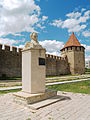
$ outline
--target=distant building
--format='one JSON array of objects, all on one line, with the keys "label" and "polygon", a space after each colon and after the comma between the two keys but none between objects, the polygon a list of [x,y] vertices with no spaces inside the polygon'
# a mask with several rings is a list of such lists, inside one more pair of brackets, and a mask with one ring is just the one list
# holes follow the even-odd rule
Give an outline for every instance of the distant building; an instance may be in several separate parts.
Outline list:
[{"label": "distant building", "polygon": [[90,68],[90,61],[87,61],[85,64],[86,69],[87,68]]},{"label": "distant building", "polygon": [[85,73],[85,48],[82,46],[81,45],[77,39],[74,33],[72,31],[72,34],[69,39],[66,43],[64,47],[64,48],[61,49],[61,55],[62,57],[65,56],[67,57],[70,69],[70,73],[73,74],[81,74]]}]

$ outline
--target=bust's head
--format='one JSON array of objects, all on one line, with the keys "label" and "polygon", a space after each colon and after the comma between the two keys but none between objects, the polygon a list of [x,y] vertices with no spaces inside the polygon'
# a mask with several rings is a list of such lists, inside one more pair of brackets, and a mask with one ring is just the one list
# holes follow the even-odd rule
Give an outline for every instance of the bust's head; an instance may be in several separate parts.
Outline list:
[{"label": "bust's head", "polygon": [[33,41],[38,42],[37,39],[38,36],[37,33],[34,32],[30,34],[31,41],[32,39]]}]

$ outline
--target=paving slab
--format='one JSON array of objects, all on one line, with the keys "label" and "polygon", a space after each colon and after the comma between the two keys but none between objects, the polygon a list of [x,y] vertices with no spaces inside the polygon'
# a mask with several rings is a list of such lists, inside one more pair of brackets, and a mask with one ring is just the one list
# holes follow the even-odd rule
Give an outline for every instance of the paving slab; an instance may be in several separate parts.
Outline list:
[{"label": "paving slab", "polygon": [[77,93],[67,92],[60,92],[59,90],[58,95],[63,96],[71,98],[69,99],[64,99],[60,101],[54,103],[46,106],[37,110],[33,110],[26,106],[23,106],[19,104],[17,104],[13,101],[13,97],[12,93],[1,95],[0,96],[0,120],[90,120],[90,95]]}]

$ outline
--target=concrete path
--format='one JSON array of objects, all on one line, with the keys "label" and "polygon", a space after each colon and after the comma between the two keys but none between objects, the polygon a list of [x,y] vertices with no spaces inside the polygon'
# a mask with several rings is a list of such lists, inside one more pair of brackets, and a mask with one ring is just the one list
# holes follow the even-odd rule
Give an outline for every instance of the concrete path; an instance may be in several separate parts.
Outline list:
[{"label": "concrete path", "polygon": [[21,86],[17,86],[13,87],[2,87],[1,86],[0,91],[10,90],[21,89],[23,87]]},{"label": "concrete path", "polygon": [[44,107],[36,111],[33,111],[29,108],[28,107],[17,104],[14,102],[13,101],[13,95],[11,93],[3,95],[0,95],[0,120],[90,120],[90,95],[82,94],[78,94],[67,92],[58,92],[58,96],[59,95],[65,96],[71,98],[69,99],[63,100],[55,103],[51,105]]},{"label": "concrete path", "polygon": [[[86,78],[88,79],[82,79],[69,81],[57,82],[50,83],[46,83],[47,86],[52,85],[62,84],[69,83],[73,83],[77,82],[90,80],[90,78]],[[17,86],[13,87],[2,87],[1,86],[0,91],[10,90],[21,89],[23,87],[21,86]]]},{"label": "concrete path", "polygon": [[77,75],[71,76],[73,75],[68,76],[70,75],[62,76],[50,77],[46,78],[46,80],[50,80],[61,79],[70,79],[68,78],[77,79],[82,79],[90,77],[90,74],[86,74],[82,75]]},{"label": "concrete path", "polygon": [[49,86],[47,85],[53,85],[62,84],[69,83],[73,83],[77,82],[90,80],[90,78],[86,78],[88,79],[84,79],[74,80],[66,81],[58,82],[48,83],[45,85]]}]

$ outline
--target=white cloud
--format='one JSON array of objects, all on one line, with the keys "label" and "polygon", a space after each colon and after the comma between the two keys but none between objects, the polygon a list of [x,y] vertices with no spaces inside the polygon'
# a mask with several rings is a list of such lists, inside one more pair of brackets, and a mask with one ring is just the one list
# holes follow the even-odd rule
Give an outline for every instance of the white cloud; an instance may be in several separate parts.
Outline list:
[{"label": "white cloud", "polygon": [[52,24],[51,22],[50,24],[57,27],[62,27],[63,23],[64,22],[60,19],[58,20],[53,20]]},{"label": "white cloud", "polygon": [[62,42],[54,40],[46,40],[38,42],[45,48],[46,48],[46,50],[48,54],[59,55],[60,57],[60,49],[64,46],[64,42]]},{"label": "white cloud", "polygon": [[0,44],[3,44],[12,45],[16,43],[16,40],[4,39],[1,38],[0,40]]},{"label": "white cloud", "polygon": [[69,30],[68,28],[68,32],[73,32],[71,31],[77,32],[77,33],[86,28],[86,25],[82,24],[84,25],[79,26],[81,25],[77,25],[73,27],[72,26]]},{"label": "white cloud", "polygon": [[84,44],[85,49],[86,53],[90,53],[90,46]]},{"label": "white cloud", "polygon": [[84,37],[90,37],[90,31],[86,30],[87,31],[83,31],[82,33]]},{"label": "white cloud", "polygon": [[42,21],[44,21],[48,19],[48,16],[42,16]]},{"label": "white cloud", "polygon": [[86,23],[88,19],[89,21],[90,17],[90,10],[85,11],[84,7],[81,11],[82,12],[73,12],[66,14],[66,18],[67,17],[65,20],[57,19],[52,21],[54,22],[50,23],[50,24],[59,28],[64,28],[62,29],[67,28],[68,32],[72,32],[72,31],[77,33],[82,31],[87,27],[87,23]]},{"label": "white cloud", "polygon": [[12,46],[12,45],[17,46],[18,46],[18,44],[22,43],[20,42],[24,43],[25,41],[25,39],[21,40],[17,40],[5,38],[0,38],[0,44],[4,44]]},{"label": "white cloud", "polygon": [[79,12],[74,12],[66,14],[67,17],[71,18],[75,18],[75,19],[81,16],[81,13]]},{"label": "white cloud", "polygon": [[86,51],[90,53],[90,46],[87,46],[86,49]]},{"label": "white cloud", "polygon": [[89,46],[85,44],[80,44],[85,47],[86,52],[90,52],[90,46]]},{"label": "white cloud", "polygon": [[80,44],[85,47],[85,61],[86,61],[90,60],[90,46],[85,44]]},{"label": "white cloud", "polygon": [[24,48],[25,45],[20,45],[17,47],[21,48]]},{"label": "white cloud", "polygon": [[86,55],[85,60],[86,61],[90,61],[90,55]]},{"label": "white cloud", "polygon": [[81,12],[83,12],[87,9],[83,8],[82,7]]},{"label": "white cloud", "polygon": [[84,13],[84,16],[88,17],[87,16],[90,18],[90,10],[88,10]]},{"label": "white cloud", "polygon": [[[35,31],[35,27],[37,23],[38,24],[42,19],[40,19],[40,8],[39,6],[35,4],[34,0],[0,0],[0,36],[2,35],[6,35],[10,33],[12,34],[16,34],[15,33],[24,31],[31,32]],[[43,20],[46,20],[48,17],[47,16],[43,16]]]},{"label": "white cloud", "polygon": [[38,28],[43,29],[47,27],[43,26],[39,23],[37,25]]},{"label": "white cloud", "polygon": [[85,23],[89,18],[90,20],[90,10],[86,10],[88,11],[84,12],[84,15],[79,18],[79,22],[81,23]]}]

